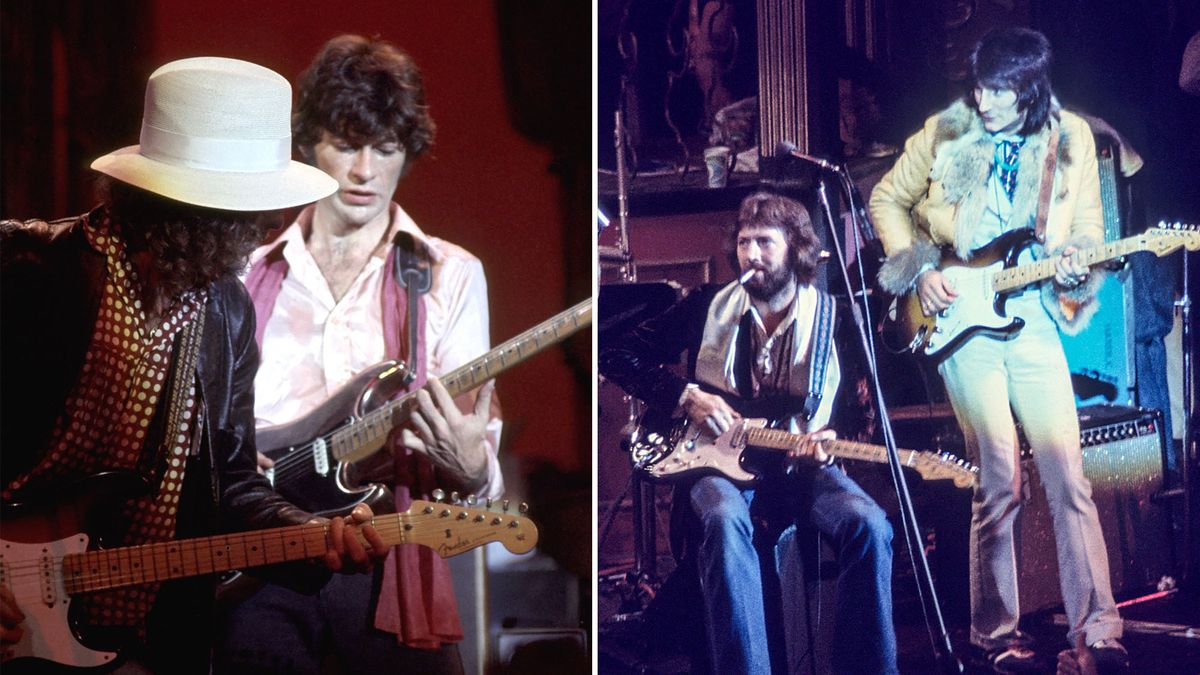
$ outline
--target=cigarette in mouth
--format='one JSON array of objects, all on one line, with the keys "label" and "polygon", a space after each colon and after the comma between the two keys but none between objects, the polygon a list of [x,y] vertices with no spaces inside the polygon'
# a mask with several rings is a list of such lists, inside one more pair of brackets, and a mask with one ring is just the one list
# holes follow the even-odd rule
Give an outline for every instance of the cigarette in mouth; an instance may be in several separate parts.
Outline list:
[{"label": "cigarette in mouth", "polygon": [[751,268],[744,272],[739,279],[739,284],[743,285],[748,282],[757,270]]}]

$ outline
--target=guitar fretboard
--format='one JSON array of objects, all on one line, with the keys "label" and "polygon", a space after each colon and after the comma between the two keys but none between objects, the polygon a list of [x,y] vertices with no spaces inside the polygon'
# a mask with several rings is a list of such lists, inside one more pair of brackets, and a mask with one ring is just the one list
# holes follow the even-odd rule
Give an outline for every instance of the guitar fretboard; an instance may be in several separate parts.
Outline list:
[{"label": "guitar fretboard", "polygon": [[[1054,257],[1031,263],[1019,265],[996,272],[993,278],[993,288],[998,292],[1010,291],[1037,282],[1054,277],[1056,273]],[[1098,246],[1081,249],[1074,255],[1081,264],[1089,266],[1108,261],[1140,250],[1144,247],[1140,236],[1118,240]]]},{"label": "guitar fretboard", "polygon": [[[456,396],[472,389],[543,350],[562,341],[592,322],[592,299],[586,300],[496,347],[483,356],[442,376],[441,381],[451,395]],[[403,419],[414,396],[415,392],[400,397],[365,415],[361,419],[331,433],[329,443],[331,452],[336,461],[353,462],[363,459],[382,447],[395,425]]]},{"label": "guitar fretboard", "polygon": [[[62,557],[62,581],[68,595],[319,557],[326,553],[328,524],[310,523],[301,525],[71,554]],[[536,527],[522,518],[504,514],[424,502],[416,502],[407,513],[376,516],[371,522],[387,546],[405,543],[419,544],[433,548],[441,555],[452,555],[491,541],[502,541],[514,552],[530,549],[537,538]],[[448,530],[453,529],[454,537],[446,539]]]},{"label": "guitar fretboard", "polygon": [[[839,439],[822,442],[822,447],[828,454],[847,459],[855,459],[876,462],[886,462],[886,449],[877,445]],[[798,435],[781,429],[753,428],[747,430],[747,445],[778,450],[787,450],[795,446],[799,439]],[[905,466],[911,466],[919,456],[918,452],[913,450],[898,449],[898,453]]]},{"label": "guitar fretboard", "polygon": [[[1075,255],[1082,264],[1089,266],[1115,259],[1139,251],[1150,251],[1159,256],[1165,255],[1182,246],[1195,251],[1200,245],[1200,233],[1194,225],[1160,223],[1158,229],[1150,229],[1140,234],[1079,250]],[[1031,263],[1019,265],[996,272],[993,276],[993,289],[997,292],[1006,292],[1053,277],[1055,273],[1055,259],[1051,258]]]}]

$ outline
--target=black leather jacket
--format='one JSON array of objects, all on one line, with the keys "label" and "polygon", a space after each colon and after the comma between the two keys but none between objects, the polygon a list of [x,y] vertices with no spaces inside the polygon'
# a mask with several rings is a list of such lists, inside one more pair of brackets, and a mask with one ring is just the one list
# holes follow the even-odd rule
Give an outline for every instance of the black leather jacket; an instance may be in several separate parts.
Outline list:
[{"label": "black leather jacket", "polygon": [[[0,383],[0,476],[6,484],[36,463],[77,378],[89,343],[100,300],[106,259],[89,246],[83,233],[84,216],[47,223],[43,221],[0,221]],[[253,306],[243,285],[234,277],[217,280],[209,289],[204,329],[197,369],[202,410],[201,441],[188,463],[177,523],[177,537],[184,538],[229,531],[299,524],[312,516],[282,499],[256,470],[252,384],[258,363]],[[206,672],[209,643],[204,634],[211,630],[212,579],[196,579],[165,583],[149,623],[151,652],[142,657],[157,663],[155,651],[175,664],[195,664],[197,671]]]}]

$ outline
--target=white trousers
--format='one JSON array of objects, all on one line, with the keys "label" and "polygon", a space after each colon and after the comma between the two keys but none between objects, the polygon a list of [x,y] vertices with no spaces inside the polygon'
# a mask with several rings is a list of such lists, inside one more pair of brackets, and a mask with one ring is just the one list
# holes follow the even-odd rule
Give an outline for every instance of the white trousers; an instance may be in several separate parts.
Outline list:
[{"label": "white trousers", "polygon": [[1020,614],[1013,530],[1021,499],[1020,473],[1017,466],[1019,451],[1013,413],[1022,425],[1045,490],[1053,521],[1061,589],[1069,627],[1068,641],[1083,633],[1088,644],[1122,635],[1122,624],[1112,596],[1107,554],[1090,485],[1083,473],[1078,421],[1070,377],[1057,329],[1034,291],[1008,301],[1008,315],[1022,317],[1027,323],[1016,337],[1005,341],[983,336],[972,337],[938,367],[965,438],[968,452],[979,459],[980,477],[973,498],[969,559],[972,644],[986,648],[999,647],[1006,635],[1017,629]]}]

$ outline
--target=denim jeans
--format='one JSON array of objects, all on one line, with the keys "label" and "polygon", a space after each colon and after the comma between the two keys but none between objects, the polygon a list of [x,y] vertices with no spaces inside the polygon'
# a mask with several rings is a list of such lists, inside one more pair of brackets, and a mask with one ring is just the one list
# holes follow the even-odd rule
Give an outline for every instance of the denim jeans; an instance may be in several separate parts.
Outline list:
[{"label": "denim jeans", "polygon": [[819,530],[836,551],[839,568],[833,650],[834,671],[841,673],[896,673],[896,642],[891,608],[892,530],[882,509],[839,468],[803,468],[760,485],[757,490],[740,490],[723,477],[706,477],[698,480],[689,491],[690,505],[699,522],[696,552],[711,659],[715,673],[770,673],[770,665],[759,558],[753,542],[753,522],[763,517],[810,524]]}]

